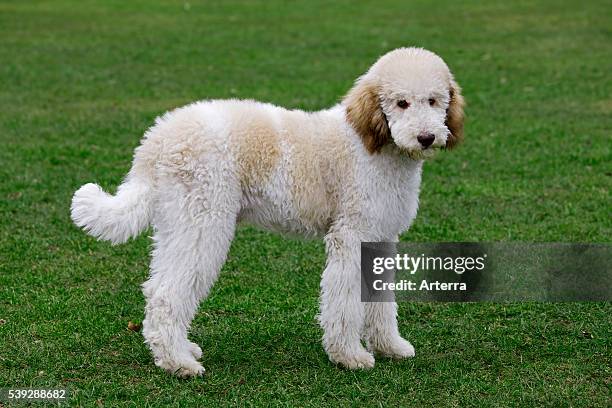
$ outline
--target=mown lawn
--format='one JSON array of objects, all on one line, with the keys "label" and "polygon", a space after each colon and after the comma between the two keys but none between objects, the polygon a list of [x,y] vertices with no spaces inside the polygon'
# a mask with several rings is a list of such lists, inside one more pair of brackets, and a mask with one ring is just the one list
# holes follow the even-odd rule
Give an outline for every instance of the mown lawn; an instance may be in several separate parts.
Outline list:
[{"label": "mown lawn", "polygon": [[379,2],[318,2],[227,1],[205,2],[0,2],[0,387],[69,387],[73,405],[112,406],[325,405],[402,406],[606,406],[611,402],[611,303],[515,304],[401,304],[401,330],[417,348],[416,358],[398,363],[379,358],[373,371],[350,372],[331,365],[320,344],[321,332],[316,323],[318,280],[325,261],[321,242],[292,240],[246,227],[240,230],[218,284],[197,315],[191,337],[203,347],[206,377],[179,381],[156,368],[140,334],[127,330],[128,321],[142,321],[144,302],[139,286],[146,278],[150,240],[145,235],[121,247],[97,242],[71,225],[68,208],[73,191],[91,180],[113,191],[128,170],[134,146],[158,114],[191,101],[208,98],[252,98],[309,110],[332,106],[378,55],[398,46],[419,45],[441,54],[451,66],[469,103],[466,144],[454,152],[441,155],[426,165],[419,214],[412,230],[401,238],[412,241],[531,241],[610,242],[612,224],[610,214],[612,99],[612,14],[606,1],[482,2],[383,1]]}]

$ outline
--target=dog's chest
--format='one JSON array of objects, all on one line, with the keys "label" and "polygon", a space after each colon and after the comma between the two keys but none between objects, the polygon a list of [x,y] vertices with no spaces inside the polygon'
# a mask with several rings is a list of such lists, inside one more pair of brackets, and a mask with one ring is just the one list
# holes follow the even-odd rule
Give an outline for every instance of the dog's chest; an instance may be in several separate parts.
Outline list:
[{"label": "dog's chest", "polygon": [[381,165],[368,167],[360,176],[363,194],[364,205],[362,212],[373,235],[372,239],[382,240],[391,239],[407,230],[416,216],[418,207],[421,178],[422,162],[410,161],[402,163],[385,163]]}]

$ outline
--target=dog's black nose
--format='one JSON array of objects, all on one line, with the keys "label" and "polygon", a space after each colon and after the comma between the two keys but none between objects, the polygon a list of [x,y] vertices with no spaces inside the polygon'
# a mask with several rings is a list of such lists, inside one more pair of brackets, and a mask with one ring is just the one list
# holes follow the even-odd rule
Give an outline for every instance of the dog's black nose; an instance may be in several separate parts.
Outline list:
[{"label": "dog's black nose", "polygon": [[435,139],[435,135],[430,133],[428,134],[424,134],[417,136],[417,139],[424,149],[428,147],[433,143]]}]

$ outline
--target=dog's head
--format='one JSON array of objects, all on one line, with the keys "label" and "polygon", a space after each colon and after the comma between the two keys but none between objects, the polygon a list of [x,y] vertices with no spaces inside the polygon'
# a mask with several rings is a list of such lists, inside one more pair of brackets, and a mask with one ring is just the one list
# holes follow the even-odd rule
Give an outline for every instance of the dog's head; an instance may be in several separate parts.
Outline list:
[{"label": "dog's head", "polygon": [[440,57],[429,51],[418,48],[400,48],[385,54],[359,79],[343,100],[348,122],[361,137],[369,153],[379,152],[383,146],[392,143],[413,158],[422,159],[430,157],[436,148],[453,148],[463,139],[464,102],[460,89],[448,67]]}]

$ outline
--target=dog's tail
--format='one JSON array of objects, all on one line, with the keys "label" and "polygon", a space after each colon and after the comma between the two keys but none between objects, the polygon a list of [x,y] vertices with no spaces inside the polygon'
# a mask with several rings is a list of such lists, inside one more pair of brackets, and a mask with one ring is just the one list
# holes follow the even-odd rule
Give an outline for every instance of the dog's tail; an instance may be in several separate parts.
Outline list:
[{"label": "dog's tail", "polygon": [[76,191],[73,197],[71,207],[71,217],[74,223],[96,238],[110,241],[114,244],[124,243],[131,237],[135,237],[149,226],[152,211],[151,207],[153,182],[143,171],[139,176],[134,166],[124,181],[119,187],[117,193],[113,196],[103,191],[101,187],[96,184],[90,183],[84,185]]}]

